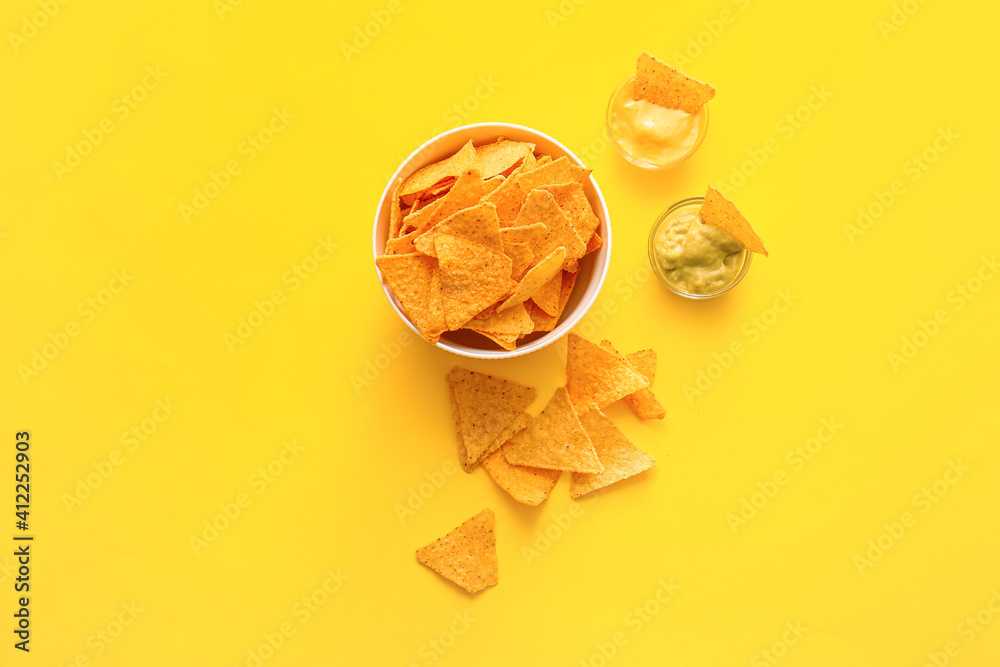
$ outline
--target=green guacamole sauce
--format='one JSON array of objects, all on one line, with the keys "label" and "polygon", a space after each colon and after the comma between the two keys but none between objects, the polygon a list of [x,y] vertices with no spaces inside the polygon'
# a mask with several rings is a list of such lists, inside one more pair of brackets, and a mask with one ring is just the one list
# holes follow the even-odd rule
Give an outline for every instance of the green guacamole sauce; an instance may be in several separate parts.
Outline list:
[{"label": "green guacamole sauce", "polygon": [[655,257],[667,280],[682,290],[694,294],[710,294],[723,289],[734,281],[741,270],[744,260],[744,246],[730,234],[719,227],[703,223],[698,216],[699,204],[679,209],[668,218],[657,233],[654,243]]}]

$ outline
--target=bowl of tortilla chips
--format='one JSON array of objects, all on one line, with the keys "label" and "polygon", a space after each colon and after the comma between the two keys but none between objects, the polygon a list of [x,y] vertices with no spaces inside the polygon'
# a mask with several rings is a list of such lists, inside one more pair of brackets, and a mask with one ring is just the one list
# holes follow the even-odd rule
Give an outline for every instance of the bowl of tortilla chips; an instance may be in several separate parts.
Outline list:
[{"label": "bowl of tortilla chips", "polygon": [[374,218],[373,247],[377,276],[390,305],[412,330],[431,344],[457,354],[475,358],[510,358],[542,348],[570,332],[594,303],[607,275],[611,249],[611,233],[606,203],[591,173],[567,147],[540,131],[509,123],[481,123],[455,128],[429,140],[403,162],[385,187]]}]

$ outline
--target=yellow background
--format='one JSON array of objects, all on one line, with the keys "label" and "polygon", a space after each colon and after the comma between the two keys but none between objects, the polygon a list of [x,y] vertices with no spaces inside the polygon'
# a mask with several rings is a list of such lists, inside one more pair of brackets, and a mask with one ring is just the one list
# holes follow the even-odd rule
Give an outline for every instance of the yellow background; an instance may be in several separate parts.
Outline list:
[{"label": "yellow background", "polygon": [[[267,635],[293,629],[265,665],[641,665],[924,665],[932,659],[969,667],[1000,662],[998,572],[997,333],[1000,280],[977,277],[1000,247],[995,204],[998,8],[974,2],[614,2],[468,3],[403,0],[394,3],[37,1],[10,0],[3,7],[0,235],[0,464],[3,474],[0,665],[251,665]],[[642,423],[623,405],[609,411],[624,432],[659,461],[655,469],[570,510],[567,475],[540,508],[518,506],[482,472],[448,474],[453,438],[444,375],[455,362],[538,386],[536,413],[564,378],[565,341],[525,358],[493,363],[461,360],[410,336],[381,293],[371,261],[373,212],[390,173],[420,143],[455,124],[493,120],[520,123],[554,135],[592,166],[610,209],[615,253],[594,313],[577,329],[629,351],[653,346],[661,359],[655,387],[669,411],[663,422]],[[749,173],[732,195],[771,250],[732,293],[710,302],[682,301],[646,277],[646,236],[655,215],[672,202]],[[645,173],[622,160],[604,138],[604,105],[643,49],[675,63],[717,87],[707,139],[693,159],[665,173]],[[470,597],[414,561],[414,551],[485,507],[495,510],[501,584]],[[28,429],[32,444],[32,652],[13,650],[13,434]],[[225,338],[277,289],[284,301],[239,345]],[[843,425],[799,471],[785,457],[817,435],[824,418]],[[196,216],[180,210],[232,161],[238,171]],[[106,119],[114,126],[69,173],[54,168]],[[200,550],[190,542],[204,531],[240,498],[250,503]],[[269,126],[276,110],[292,116],[254,158],[244,142]],[[918,495],[944,478],[950,462],[969,468],[932,504]],[[851,233],[861,207],[876,212],[897,179],[899,193],[860,235]],[[727,519],[745,499],[763,504],[735,533]],[[882,535],[907,511],[916,521],[899,538]],[[306,263],[320,240],[339,245],[327,260]],[[857,563],[880,538],[889,548],[868,567]],[[752,496],[782,472],[788,479],[770,498]],[[682,587],[668,603],[656,602],[661,580]],[[272,464],[292,439],[303,449],[286,464]],[[322,591],[330,571],[348,578],[334,594]],[[263,486],[257,471],[269,465],[282,472]],[[305,265],[315,270],[297,285],[288,272]],[[792,306],[772,311],[780,293],[794,295]],[[634,606],[656,610],[637,628]],[[900,364],[905,338],[921,347]],[[143,99],[124,117],[121,96]],[[958,285],[979,291],[959,306]],[[138,447],[122,434],[148,429]],[[745,351],[722,367],[734,341]],[[301,598],[324,600],[305,616]],[[66,507],[82,482],[87,498]]]}]

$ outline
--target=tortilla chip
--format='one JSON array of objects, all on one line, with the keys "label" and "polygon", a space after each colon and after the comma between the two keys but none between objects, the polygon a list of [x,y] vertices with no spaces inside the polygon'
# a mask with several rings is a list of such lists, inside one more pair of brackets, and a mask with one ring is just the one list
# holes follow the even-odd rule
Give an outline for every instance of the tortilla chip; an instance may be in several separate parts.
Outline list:
[{"label": "tortilla chip", "polygon": [[497,308],[489,317],[479,319],[478,315],[465,324],[463,328],[471,329],[485,335],[490,334],[504,338],[511,336],[515,339],[533,331],[533,324],[522,303],[501,311]]},{"label": "tortilla chip", "polygon": [[[491,445],[500,446],[523,426],[505,432],[535,399],[537,394],[534,388],[511,381],[454,366],[450,371],[448,379],[454,395],[458,411],[457,421],[461,430],[461,439],[467,453],[463,465],[473,465],[487,454]],[[503,434],[503,439],[497,442]]]},{"label": "tortilla chip", "polygon": [[506,178],[501,174],[500,174],[484,180],[484,196],[488,195],[502,185]]},{"label": "tortilla chip", "polygon": [[511,141],[501,137],[495,143],[482,145],[475,148],[477,155],[482,163],[483,178],[487,179],[514,169],[528,155],[533,155],[535,145],[531,143]]},{"label": "tortilla chip", "polygon": [[[649,382],[649,386],[624,397],[626,401],[638,417],[643,420],[656,419],[663,419],[665,415],[665,409],[653,392],[652,387],[657,365],[657,357],[654,349],[644,349],[623,357],[631,366]],[[609,340],[602,340],[601,346],[622,358],[621,354]]]},{"label": "tortilla chip", "polygon": [[626,401],[638,417],[643,420],[656,419],[663,419],[666,413],[664,407],[652,390],[652,385],[656,371],[657,361],[656,351],[649,349],[645,349],[626,355],[626,360],[642,375],[648,379],[650,386],[625,397]]},{"label": "tortilla chip", "polygon": [[416,238],[414,245],[417,251],[432,257],[437,257],[434,245],[434,238],[439,234],[445,234],[463,239],[494,250],[499,253],[503,252],[499,223],[496,213],[496,208],[491,204],[479,204],[461,210],[448,217],[422,235]]},{"label": "tortilla chip", "polygon": [[567,370],[567,389],[578,411],[582,414],[593,408],[602,408],[638,390],[648,386],[649,382],[629,365],[625,359],[572,332],[568,335]]},{"label": "tortilla chip", "polygon": [[507,443],[482,460],[482,465],[495,482],[518,502],[535,507],[548,498],[562,473],[558,470],[551,470],[526,466],[519,466],[508,463],[506,456],[506,450],[511,445]]},{"label": "tortilla chip", "polygon": [[566,306],[573,289],[578,273],[574,273],[562,271],[562,286],[559,303],[558,312],[555,316],[551,316],[544,311],[532,302],[528,302],[527,311],[535,326],[534,331],[546,332],[551,331],[556,327]]},{"label": "tortilla chip", "polygon": [[575,472],[603,472],[603,467],[571,403],[565,388],[560,387],[540,414],[529,424],[528,428],[512,438],[506,452],[509,463],[555,470],[565,470]]},{"label": "tortilla chip", "polygon": [[542,287],[561,272],[566,256],[566,249],[560,246],[530,269],[514,289],[513,293],[502,303],[498,306],[497,311],[501,312],[513,306],[523,304],[523,302],[530,298]]},{"label": "tortilla chip", "polygon": [[534,168],[540,167],[550,163],[553,161],[552,157],[549,155],[543,155],[542,157],[538,158],[534,166]]},{"label": "tortilla chip", "polygon": [[[526,171],[533,169],[537,166],[537,160],[533,153],[529,153],[518,167],[505,175],[509,178],[512,173],[517,170]],[[547,158],[551,161],[551,157]]]},{"label": "tortilla chip", "polygon": [[477,333],[489,339],[503,349],[507,351],[514,351],[516,348],[516,343],[519,338],[519,336],[512,334],[497,334],[485,331],[473,330]]},{"label": "tortilla chip", "polygon": [[511,222],[515,220],[525,200],[525,195],[517,185],[513,175],[507,178],[495,189],[483,196],[482,201],[494,204],[497,208],[497,215],[501,222]]},{"label": "tortilla chip", "polygon": [[655,458],[636,447],[616,426],[612,421],[599,410],[588,411],[582,423],[592,442],[604,469],[603,473],[589,474],[573,473],[570,491],[571,497],[577,498],[642,472],[655,465]]},{"label": "tortilla chip", "polygon": [[528,242],[504,242],[504,253],[512,259],[512,278],[519,282],[534,262],[534,255],[531,250]]},{"label": "tortilla chip", "polygon": [[414,242],[418,235],[416,232],[409,232],[404,235],[387,241],[384,252],[386,256],[413,254],[418,252],[414,244]]},{"label": "tortilla chip", "polygon": [[509,257],[484,246],[477,245],[463,239],[447,235],[437,234],[435,240],[435,247],[439,260],[444,315],[450,331],[456,330],[484,309],[508,294],[516,284],[511,278],[512,261]]},{"label": "tortilla chip", "polygon": [[699,217],[704,223],[714,225],[728,232],[747,248],[753,252],[767,256],[768,253],[761,240],[747,219],[742,215],[733,202],[724,197],[720,192],[709,185],[703,204],[699,210]]},{"label": "tortilla chip", "polygon": [[603,241],[601,237],[595,232],[591,237],[587,244],[585,255],[595,251],[599,249],[603,245]]},{"label": "tortilla chip", "polygon": [[431,342],[433,326],[430,321],[428,313],[428,306],[433,273],[435,269],[436,262],[432,259],[419,254],[404,254],[400,255],[384,255],[376,258],[376,265],[409,319],[425,338]]},{"label": "tortilla chip", "polygon": [[635,100],[646,100],[662,107],[681,110],[690,114],[696,114],[704,104],[715,96],[715,87],[688,76],[654,57],[647,52],[643,52],[638,58],[633,95]]},{"label": "tortilla chip", "polygon": [[398,196],[402,183],[402,179],[397,179],[390,196],[390,214],[388,240],[398,237],[400,226],[402,222],[402,213]]},{"label": "tortilla chip", "polygon": [[529,245],[529,248],[539,248],[546,234],[546,227],[544,223],[538,222],[529,225],[501,227],[500,231],[502,240],[505,246],[512,243],[525,243]]},{"label": "tortilla chip", "polygon": [[470,593],[475,593],[487,587],[498,584],[498,563],[496,551],[495,528],[495,516],[491,509],[485,509],[444,536],[425,546],[416,550],[417,560],[447,579],[457,584]]},{"label": "tortilla chip", "polygon": [[[578,182],[560,184],[539,186],[539,188],[548,192],[552,195],[566,217],[573,225],[579,236],[588,245],[584,254],[591,252],[590,242],[600,222],[584,192],[583,186]],[[601,246],[598,244],[594,249]]]},{"label": "tortilla chip", "polygon": [[541,222],[546,226],[545,232],[532,246],[532,251],[536,257],[545,257],[561,246],[566,248],[566,260],[563,267],[571,270],[576,265],[570,261],[583,257],[586,246],[551,194],[543,190],[531,190],[515,221],[515,226],[521,227]]},{"label": "tortilla chip", "polygon": [[411,216],[407,224],[416,228],[416,233],[421,234],[461,210],[476,205],[480,200],[485,191],[479,170],[471,169],[462,174],[446,195]]},{"label": "tortilla chip", "polygon": [[441,334],[448,330],[443,309],[443,297],[441,287],[441,280],[439,267],[435,266],[432,272],[427,305],[427,330],[424,335],[425,339],[435,345],[439,340]]},{"label": "tortilla chip", "polygon": [[470,139],[458,152],[447,158],[421,168],[404,181],[400,194],[401,201],[407,205],[411,205],[426,191],[440,185],[444,181],[450,178],[457,178],[463,173],[474,168],[477,172],[482,173],[482,166]]},{"label": "tortilla chip", "polygon": [[561,271],[555,275],[532,295],[531,299],[537,305],[547,314],[551,316],[556,316],[559,312],[559,305],[562,288],[562,273]]},{"label": "tortilla chip", "polygon": [[528,171],[523,172],[512,178],[526,197],[531,190],[547,185],[560,184],[576,181],[582,183],[588,179],[591,170],[580,166],[570,161],[568,157],[564,156]]}]

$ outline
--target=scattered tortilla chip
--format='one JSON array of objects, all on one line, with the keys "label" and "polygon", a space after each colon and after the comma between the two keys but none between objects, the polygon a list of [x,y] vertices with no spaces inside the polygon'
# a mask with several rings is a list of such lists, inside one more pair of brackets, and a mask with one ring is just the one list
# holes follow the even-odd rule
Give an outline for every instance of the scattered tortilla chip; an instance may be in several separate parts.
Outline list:
[{"label": "scattered tortilla chip", "polygon": [[513,293],[499,306],[496,311],[501,312],[513,306],[523,304],[523,302],[530,298],[542,287],[561,272],[566,256],[566,249],[560,246],[530,269],[514,289]]},{"label": "scattered tortilla chip", "polygon": [[486,203],[473,206],[460,210],[433,227],[414,241],[417,251],[432,257],[437,257],[434,247],[434,238],[439,234],[445,234],[463,239],[492,249],[499,253],[503,252],[499,223],[494,205]]},{"label": "scattered tortilla chip", "polygon": [[696,114],[706,102],[715,96],[715,87],[690,77],[662,61],[658,60],[647,52],[643,52],[638,58],[636,75],[634,85],[634,100],[646,100],[662,107],[681,110],[689,114]]},{"label": "scattered tortilla chip", "polygon": [[444,536],[421,548],[416,550],[417,560],[447,579],[457,584],[470,593],[475,593],[487,587],[498,584],[498,563],[496,551],[495,528],[495,516],[491,509],[485,509]]},{"label": "scattered tortilla chip", "polygon": [[447,158],[421,168],[404,181],[400,194],[400,198],[404,204],[409,205],[421,197],[422,193],[439,185],[450,178],[457,178],[463,173],[473,168],[481,174],[482,166],[470,139],[458,152]]},{"label": "scattered tortilla chip", "polygon": [[[583,186],[578,182],[560,184],[539,186],[539,188],[548,192],[552,195],[566,217],[573,225],[579,236],[587,245],[585,253],[593,251],[590,243],[600,222],[584,192]],[[598,243],[594,250],[600,247],[600,238]]]},{"label": "scattered tortilla chip", "polygon": [[572,181],[583,183],[589,177],[591,170],[580,166],[570,161],[568,157],[564,156],[543,165],[536,165],[535,169],[521,173],[513,177],[513,179],[526,197],[531,190],[546,185],[568,183]]},{"label": "scattered tortilla chip", "polygon": [[560,271],[555,275],[532,295],[531,300],[545,312],[551,316],[555,316],[560,312],[559,305],[562,288],[562,272]]},{"label": "scattered tortilla chip", "polygon": [[573,473],[570,491],[571,497],[578,498],[591,492],[635,475],[648,469],[655,465],[655,458],[636,447],[617,427],[612,421],[599,410],[589,410],[582,423],[592,442],[604,469],[602,473],[590,474]]},{"label": "scattered tortilla chip", "polygon": [[507,443],[482,460],[482,464],[492,479],[518,502],[535,507],[548,498],[562,473],[558,470],[551,470],[526,466],[518,466],[509,463],[506,457],[506,449],[511,445]]},{"label": "scattered tortilla chip", "polygon": [[515,226],[521,227],[540,222],[545,225],[545,232],[531,248],[536,257],[546,257],[554,250],[561,246],[566,248],[566,260],[563,267],[570,271],[576,265],[570,261],[583,257],[586,246],[551,194],[543,190],[531,190],[515,221]]},{"label": "scattered tortilla chip", "polygon": [[[653,392],[652,387],[657,365],[657,359],[656,352],[651,349],[645,349],[623,356],[625,360],[641,375],[649,382],[648,386],[624,397],[626,401],[637,416],[642,420],[661,419],[665,418],[665,409]],[[602,340],[601,346],[622,358],[621,354],[609,340]]]},{"label": "scattered tortilla chip", "polygon": [[488,179],[500,174],[508,173],[524,160],[527,155],[533,155],[535,145],[531,143],[511,141],[501,137],[495,143],[478,146],[475,149],[482,165],[483,178]]},{"label": "scattered tortilla chip", "polygon": [[506,452],[508,463],[549,469],[596,473],[604,470],[589,438],[583,428],[580,420],[573,408],[565,388],[560,387],[540,414],[529,424],[528,428],[512,438]]},{"label": "scattered tortilla chip", "polygon": [[593,408],[602,408],[638,390],[648,386],[649,382],[629,365],[625,359],[572,332],[568,335],[567,370],[567,389],[578,411],[582,414]]},{"label": "scattered tortilla chip", "polygon": [[768,253],[762,241],[746,218],[742,215],[733,202],[724,197],[720,192],[709,185],[703,204],[699,210],[699,218],[705,223],[719,227],[729,233],[747,248],[753,252],[767,256]]},{"label": "scattered tortilla chip", "polygon": [[435,239],[435,247],[439,260],[444,315],[450,331],[456,330],[484,309],[508,294],[516,284],[511,278],[512,261],[509,257],[484,246],[477,245],[460,238],[438,234]]},{"label": "scattered tortilla chip", "polygon": [[517,281],[521,280],[527,271],[534,263],[534,255],[531,250],[528,242],[504,242],[504,253],[512,259],[512,278]]},{"label": "scattered tortilla chip", "polygon": [[[537,393],[534,388],[515,382],[454,366],[447,377],[453,392],[458,411],[456,422],[460,425],[462,442],[466,450],[465,465],[473,465],[484,456],[491,445],[500,446],[515,432],[505,432],[535,399]],[[496,442],[501,433],[505,436],[503,440]]]},{"label": "scattered tortilla chip", "polygon": [[432,277],[436,264],[434,260],[419,254],[404,254],[402,255],[384,255],[376,258],[376,265],[409,319],[428,341],[434,336],[429,334],[433,328],[428,317],[428,307]]}]

